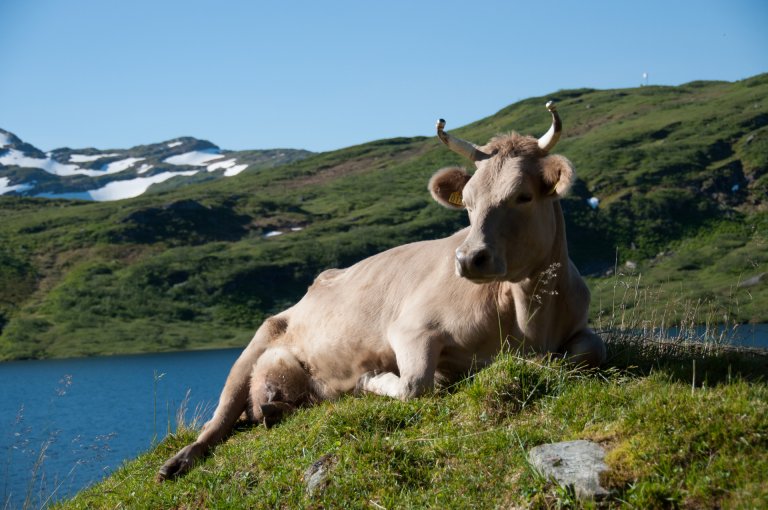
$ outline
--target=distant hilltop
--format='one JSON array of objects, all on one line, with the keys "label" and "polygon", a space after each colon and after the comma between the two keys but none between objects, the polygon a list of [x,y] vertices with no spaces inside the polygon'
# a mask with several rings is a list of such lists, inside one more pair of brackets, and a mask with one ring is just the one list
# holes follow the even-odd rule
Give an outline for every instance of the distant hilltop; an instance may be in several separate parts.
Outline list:
[{"label": "distant hilltop", "polygon": [[79,149],[61,148],[45,153],[6,130],[0,128],[0,195],[14,195],[53,198],[77,199],[93,201],[110,201],[136,197],[150,190],[175,188],[191,183],[234,176],[242,172],[277,166],[302,159],[312,154],[309,150],[279,149],[244,151],[225,151],[208,141],[189,137],[183,137],[159,143],[137,146],[129,149],[101,150],[91,148]]}]

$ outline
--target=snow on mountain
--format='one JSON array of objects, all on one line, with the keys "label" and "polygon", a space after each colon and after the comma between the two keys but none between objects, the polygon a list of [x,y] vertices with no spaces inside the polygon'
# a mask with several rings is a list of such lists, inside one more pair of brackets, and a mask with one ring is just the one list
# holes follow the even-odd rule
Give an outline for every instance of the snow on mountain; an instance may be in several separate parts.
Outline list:
[{"label": "snow on mountain", "polygon": [[72,163],[85,163],[90,162],[109,157],[117,157],[121,155],[118,153],[110,153],[108,154],[84,155],[78,154],[74,154],[70,155],[69,161]]},{"label": "snow on mountain", "polygon": [[207,166],[207,170],[210,172],[220,169],[225,169],[224,176],[228,177],[236,175],[243,171],[249,165],[237,165],[235,159],[224,160],[226,161],[217,162]]},{"label": "snow on mountain", "polygon": [[132,167],[136,163],[145,159],[146,158],[140,157],[130,157],[125,159],[113,162],[102,166],[101,170],[106,174],[118,173],[126,170]]},{"label": "snow on mountain", "polygon": [[170,157],[165,159],[164,162],[175,165],[182,165],[201,166],[206,164],[207,162],[224,157],[222,154],[220,154],[218,149],[206,149],[204,150],[200,150],[192,151]]},{"label": "snow on mountain", "polygon": [[194,175],[201,172],[213,173],[216,178],[232,177],[250,168],[267,168],[307,157],[311,152],[286,149],[264,150],[236,152],[224,151],[210,142],[189,137],[183,137],[160,143],[137,146],[130,149],[103,151],[92,148],[75,150],[62,148],[45,153],[16,137],[13,133],[0,129],[0,195],[10,194],[27,196],[105,201],[133,198],[144,193],[152,186],[176,178],[172,186],[183,186]]},{"label": "snow on mountain", "polygon": [[[128,158],[103,165],[98,169],[94,169],[82,168],[74,164],[64,164],[57,161],[49,156],[46,159],[30,157],[15,149],[10,149],[0,157],[0,165],[24,167],[27,168],[39,168],[51,174],[59,176],[67,176],[82,175],[94,177],[119,173],[129,168],[139,161],[146,158]],[[96,159],[101,159],[109,156],[106,155]]]},{"label": "snow on mountain", "polygon": [[143,194],[152,184],[164,182],[169,179],[179,176],[191,176],[197,173],[196,169],[191,171],[171,172],[165,172],[146,177],[139,177],[125,181],[114,181],[101,188],[91,191],[90,193],[94,200],[99,201],[120,200],[118,199],[132,198]]},{"label": "snow on mountain", "polygon": [[14,149],[9,149],[2,155],[0,155],[0,165],[30,168],[39,168],[51,174],[61,176],[72,176],[82,172],[82,169],[76,165],[63,164],[50,158],[40,158],[30,157],[18,150]]},{"label": "snow on mountain", "polygon": [[227,159],[229,160],[221,161],[208,165],[207,166],[207,171],[213,171],[219,169],[227,169],[235,165],[236,160],[232,159]]},{"label": "snow on mountain", "polygon": [[0,195],[12,192],[20,193],[28,190],[33,188],[33,185],[23,184],[12,186],[11,187],[9,178],[5,177],[0,177]]},{"label": "snow on mountain", "polygon": [[127,180],[113,181],[100,188],[81,192],[59,193],[43,193],[35,196],[46,198],[62,198],[101,201],[111,201],[137,197],[142,194],[153,184],[160,183],[177,176],[190,176],[196,174],[197,170],[192,171],[172,172],[164,172],[148,177],[140,177]]},{"label": "snow on mountain", "polygon": [[225,170],[224,175],[226,177],[231,177],[237,175],[248,167],[248,165],[236,165],[232,167]]},{"label": "snow on mountain", "polygon": [[225,169],[224,176],[230,177],[238,174],[247,168],[247,164],[236,165],[236,159],[229,159],[224,161],[220,161],[207,165],[210,162],[225,157],[216,149],[208,149],[204,150],[192,151],[165,159],[164,162],[176,165],[206,166],[208,172],[212,172],[220,169]]}]

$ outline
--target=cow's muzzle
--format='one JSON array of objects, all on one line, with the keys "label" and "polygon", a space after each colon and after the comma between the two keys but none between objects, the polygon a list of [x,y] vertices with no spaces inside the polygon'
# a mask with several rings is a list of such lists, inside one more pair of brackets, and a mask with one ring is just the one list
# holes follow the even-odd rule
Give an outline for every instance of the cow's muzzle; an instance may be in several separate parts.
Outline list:
[{"label": "cow's muzzle", "polygon": [[470,249],[462,246],[456,249],[455,256],[455,265],[457,275],[479,283],[502,279],[505,273],[504,268],[500,266],[490,250],[486,247]]}]

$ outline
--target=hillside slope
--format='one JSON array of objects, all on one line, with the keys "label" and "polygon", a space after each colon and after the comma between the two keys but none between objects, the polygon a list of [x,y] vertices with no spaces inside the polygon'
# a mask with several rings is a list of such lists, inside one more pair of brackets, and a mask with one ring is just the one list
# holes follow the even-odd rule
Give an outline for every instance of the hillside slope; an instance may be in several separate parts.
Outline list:
[{"label": "hillside slope", "polygon": [[[301,410],[274,428],[242,426],[187,475],[159,484],[154,481],[159,465],[193,440],[197,431],[183,426],[150,451],[127,463],[108,478],[55,507],[64,509],[163,508],[532,508],[681,508],[685,509],[764,508],[768,490],[764,474],[768,466],[768,386],[764,379],[768,357],[694,349],[671,352],[652,343],[639,350],[613,340],[609,345],[610,366],[588,375],[561,364],[502,353],[493,365],[447,389],[404,402],[379,396],[347,397]],[[529,451],[539,444],[577,440],[592,440],[606,449],[606,470],[599,479],[609,495],[601,501],[579,501],[574,494],[538,473],[529,460]],[[631,360],[629,367],[617,360]]]},{"label": "hillside slope", "polygon": [[[264,317],[295,301],[321,269],[348,265],[372,253],[406,242],[445,235],[465,225],[466,217],[434,205],[425,188],[430,175],[441,166],[464,163],[432,137],[380,140],[225,179],[144,195],[128,201],[93,203],[0,196],[0,358],[53,357],[243,345]],[[593,275],[593,314],[598,325],[603,312],[616,304],[617,287],[630,288],[629,277],[656,291],[649,299],[708,303],[693,320],[707,320],[706,314],[726,315],[727,321],[768,321],[768,284],[758,276],[768,270],[768,74],[737,82],[696,82],[677,87],[647,87],[619,90],[568,90],[522,101],[461,129],[448,128],[462,137],[482,144],[495,133],[512,130],[540,135],[550,123],[543,106],[547,99],[557,100],[564,123],[564,135],[556,151],[574,162],[580,179],[564,204],[572,258],[585,273]],[[756,277],[756,284],[740,288],[740,282]],[[662,310],[671,317],[682,313],[673,307]],[[621,275],[600,277],[621,267]]]}]

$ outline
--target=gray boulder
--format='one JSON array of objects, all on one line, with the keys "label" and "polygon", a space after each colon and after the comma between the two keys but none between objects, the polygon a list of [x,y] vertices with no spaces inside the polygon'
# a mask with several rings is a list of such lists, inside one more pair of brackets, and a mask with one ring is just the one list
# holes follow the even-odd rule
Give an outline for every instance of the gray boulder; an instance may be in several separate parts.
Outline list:
[{"label": "gray boulder", "polygon": [[336,464],[337,460],[332,454],[325,454],[316,461],[305,471],[304,475],[305,489],[308,496],[311,496],[325,488],[329,481],[331,468]]},{"label": "gray boulder", "polygon": [[540,445],[530,450],[528,457],[532,466],[545,477],[553,479],[563,487],[573,487],[576,497],[580,499],[602,499],[608,495],[609,491],[602,487],[600,481],[600,473],[609,469],[604,462],[605,451],[599,444],[584,440],[572,441]]}]

